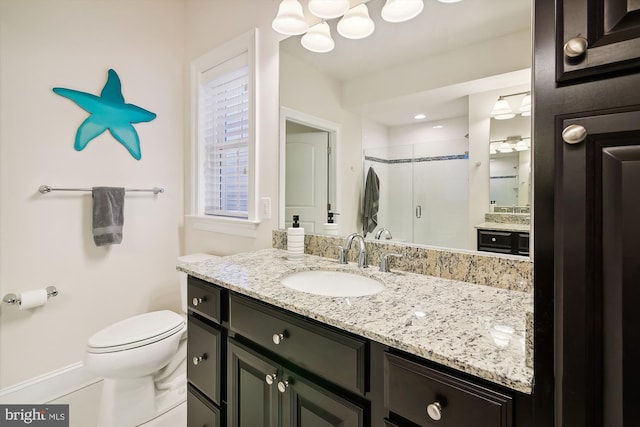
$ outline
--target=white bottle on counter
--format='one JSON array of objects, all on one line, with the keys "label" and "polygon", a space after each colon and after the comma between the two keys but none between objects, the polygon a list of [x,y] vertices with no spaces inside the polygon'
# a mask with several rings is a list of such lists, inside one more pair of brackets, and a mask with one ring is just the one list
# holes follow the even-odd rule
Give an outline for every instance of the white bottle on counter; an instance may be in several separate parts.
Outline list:
[{"label": "white bottle on counter", "polygon": [[303,258],[304,250],[304,228],[300,228],[299,223],[298,224],[299,216],[294,214],[292,227],[288,228],[287,233],[287,241],[288,259],[293,260],[300,260]]}]

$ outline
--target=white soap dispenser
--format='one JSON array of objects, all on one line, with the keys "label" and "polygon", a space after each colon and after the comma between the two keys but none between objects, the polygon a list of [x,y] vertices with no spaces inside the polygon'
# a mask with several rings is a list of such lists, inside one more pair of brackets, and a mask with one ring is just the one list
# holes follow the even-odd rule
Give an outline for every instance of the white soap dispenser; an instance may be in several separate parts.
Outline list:
[{"label": "white soap dispenser", "polygon": [[323,224],[324,229],[326,234],[331,235],[337,235],[338,233],[338,225],[334,220],[334,215],[338,215],[339,214],[329,211],[328,214],[327,222]]},{"label": "white soap dispenser", "polygon": [[299,260],[303,258],[304,250],[304,228],[300,227],[299,222],[299,215],[293,215],[293,222],[292,227],[288,228],[287,233],[287,241],[288,259],[293,260]]}]

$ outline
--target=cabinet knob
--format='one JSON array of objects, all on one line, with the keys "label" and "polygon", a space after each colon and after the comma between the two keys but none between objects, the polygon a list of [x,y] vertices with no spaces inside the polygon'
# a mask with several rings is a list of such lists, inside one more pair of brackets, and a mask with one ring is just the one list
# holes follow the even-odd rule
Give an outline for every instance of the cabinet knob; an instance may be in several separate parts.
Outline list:
[{"label": "cabinet knob", "polygon": [[437,421],[441,419],[442,415],[442,407],[440,403],[436,401],[432,403],[427,406],[427,413],[432,420]]},{"label": "cabinet knob", "polygon": [[285,380],[286,381],[279,381],[277,385],[279,392],[284,393],[285,393],[287,389],[289,386],[289,382]]},{"label": "cabinet knob", "polygon": [[284,331],[283,333],[279,333],[273,334],[272,339],[273,343],[277,345],[278,345],[283,341],[285,340],[285,336]]},{"label": "cabinet knob", "polygon": [[206,302],[206,298],[202,297],[203,298],[198,297],[194,297],[192,300],[192,304],[193,306],[197,306],[202,303],[205,302]]},{"label": "cabinet knob", "polygon": [[272,374],[267,374],[265,377],[265,381],[268,385],[272,385],[277,379],[277,372],[276,372]]},{"label": "cabinet knob", "polygon": [[573,124],[568,126],[563,129],[562,134],[562,138],[565,143],[572,144],[576,144],[581,142],[585,140],[587,135],[586,129],[582,126]]},{"label": "cabinet knob", "polygon": [[588,41],[583,37],[578,36],[578,37],[573,38],[566,42],[563,49],[566,56],[570,58],[576,58],[581,56],[587,51],[588,45]]},{"label": "cabinet knob", "polygon": [[491,240],[492,242],[496,242],[496,238],[494,237],[492,237]]},{"label": "cabinet knob", "polygon": [[202,361],[207,359],[207,355],[206,353],[201,356],[194,356],[192,360],[193,365],[197,365],[196,366]]}]

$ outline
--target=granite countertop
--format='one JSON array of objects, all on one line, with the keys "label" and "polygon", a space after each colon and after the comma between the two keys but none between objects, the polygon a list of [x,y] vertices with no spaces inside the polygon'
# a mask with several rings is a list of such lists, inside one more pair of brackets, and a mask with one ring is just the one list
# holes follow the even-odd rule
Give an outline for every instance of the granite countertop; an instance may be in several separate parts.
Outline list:
[{"label": "granite countertop", "polygon": [[[356,264],[341,265],[335,260],[305,254],[302,260],[287,260],[287,251],[276,249],[266,249],[217,258],[191,264],[178,263],[177,269],[206,281],[265,302],[441,364],[525,393],[531,393],[533,372],[526,364],[526,348],[533,340],[525,338],[526,313],[533,311],[533,301],[530,293],[502,289],[435,277],[392,270],[388,273],[379,272],[377,266],[359,270]],[[360,297],[326,297],[295,291],[284,287],[279,281],[284,275],[298,271],[313,269],[343,270],[376,278],[384,283],[385,289],[378,294]]]},{"label": "granite countertop", "polygon": [[530,232],[531,228],[530,224],[503,223],[495,222],[485,222],[475,226],[476,229],[481,229],[497,231],[502,231],[525,232]]}]

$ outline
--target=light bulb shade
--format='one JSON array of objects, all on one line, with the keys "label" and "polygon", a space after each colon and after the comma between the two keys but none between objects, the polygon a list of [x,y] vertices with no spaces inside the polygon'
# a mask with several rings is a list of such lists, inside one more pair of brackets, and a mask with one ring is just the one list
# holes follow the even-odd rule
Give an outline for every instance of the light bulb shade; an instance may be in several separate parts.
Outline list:
[{"label": "light bulb shade", "polygon": [[530,116],[531,114],[531,96],[532,95],[528,94],[522,99],[521,107],[520,105],[520,111],[522,116]]},{"label": "light bulb shade", "polygon": [[524,151],[529,149],[529,147],[525,141],[523,140],[519,140],[514,147],[514,150],[519,151]]},{"label": "light bulb shade", "polygon": [[301,45],[312,52],[321,53],[325,53],[333,50],[335,43],[331,36],[329,26],[326,22],[322,22],[311,27],[301,39]]},{"label": "light bulb shade", "polygon": [[396,23],[407,21],[415,17],[421,13],[424,7],[423,0],[387,0],[381,11],[382,18],[387,22]]},{"label": "light bulb shade", "polygon": [[375,24],[369,15],[367,6],[365,4],[361,4],[347,11],[343,17],[338,23],[337,28],[339,34],[345,38],[354,39],[362,39],[372,34],[375,28]]},{"label": "light bulb shade", "polygon": [[515,113],[513,113],[509,104],[505,99],[499,99],[494,106],[490,116],[496,119],[501,120],[510,119],[515,117]]},{"label": "light bulb shade", "polygon": [[286,35],[297,35],[305,33],[308,28],[308,24],[305,20],[302,7],[298,0],[282,0],[279,6],[278,14],[277,15],[272,22],[272,28],[279,33]]},{"label": "light bulb shade", "polygon": [[498,146],[498,151],[502,153],[508,153],[513,151],[511,144],[505,141],[506,142],[501,143],[499,147]]},{"label": "light bulb shade", "polygon": [[346,13],[350,6],[349,0],[310,0],[308,3],[308,8],[311,13],[319,18],[328,19],[336,18]]}]

